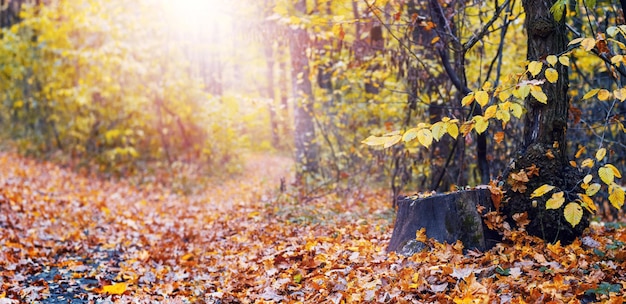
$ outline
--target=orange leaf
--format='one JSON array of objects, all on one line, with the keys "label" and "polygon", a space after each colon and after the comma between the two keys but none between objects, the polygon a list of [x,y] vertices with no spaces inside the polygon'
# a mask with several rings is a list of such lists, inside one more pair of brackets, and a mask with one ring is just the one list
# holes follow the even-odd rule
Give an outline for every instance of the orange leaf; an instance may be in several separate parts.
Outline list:
[{"label": "orange leaf", "polygon": [[123,282],[119,283],[115,283],[111,285],[107,285],[102,287],[101,293],[107,293],[113,295],[120,295],[124,293],[127,289],[127,284]]}]

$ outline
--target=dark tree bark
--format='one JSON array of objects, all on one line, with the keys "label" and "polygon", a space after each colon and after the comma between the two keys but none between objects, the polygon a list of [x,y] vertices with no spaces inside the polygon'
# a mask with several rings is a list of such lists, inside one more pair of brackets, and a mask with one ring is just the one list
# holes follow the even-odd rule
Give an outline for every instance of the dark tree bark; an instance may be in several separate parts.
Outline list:
[{"label": "dark tree bark", "polygon": [[[310,46],[310,42],[307,31],[302,28],[298,28],[292,30],[292,38],[290,41],[290,48],[292,67],[292,77],[294,94],[296,98],[294,112],[295,128],[294,132],[296,165],[296,184],[305,184],[305,177],[310,174],[318,172],[318,149],[315,140],[315,128],[313,116],[313,97],[312,86],[310,78],[310,70],[309,61],[307,55],[307,50]],[[306,0],[299,0],[296,4],[296,9],[299,13],[306,14]]]},{"label": "dark tree bark", "polygon": [[[527,212],[531,223],[525,228],[528,232],[551,242],[559,240],[565,243],[573,241],[589,224],[587,211],[580,222],[575,228],[565,221],[563,213],[564,206],[559,209],[545,209],[545,203],[549,196],[531,199],[530,194],[533,190],[544,184],[549,184],[566,191],[566,203],[578,199],[574,192],[583,192],[576,183],[583,178],[579,172],[568,164],[567,147],[565,137],[567,125],[569,102],[567,94],[568,86],[568,70],[566,66],[558,64],[554,67],[559,73],[558,81],[553,84],[547,81],[541,86],[548,99],[546,104],[541,103],[529,95],[525,102],[524,131],[523,145],[505,175],[507,179],[504,189],[509,200],[504,206],[504,211],[511,220],[513,214]],[[531,61],[542,61],[549,55],[562,55],[567,49],[566,25],[563,20],[556,22],[549,10],[555,0],[523,0],[523,5],[526,12],[526,26],[528,38],[528,49],[527,58]],[[538,175],[530,178],[526,185],[528,190],[524,192],[513,188],[515,181],[512,175],[533,166],[539,169]],[[537,75],[537,79],[545,79],[543,72]]]},{"label": "dark tree bark", "polygon": [[[489,229],[483,222],[482,215],[487,212],[493,210],[491,198],[491,193],[489,189],[478,189],[467,191],[462,191],[445,194],[435,195],[430,197],[413,199],[408,197],[403,198],[398,201],[398,212],[392,236],[387,251],[395,251],[407,255],[411,255],[416,252],[415,247],[422,247],[415,243],[416,231],[425,228],[427,236],[441,242],[453,243],[459,240],[463,243],[466,249],[475,249],[483,251],[491,248],[501,239],[497,233]],[[477,210],[481,206],[482,213]]]}]

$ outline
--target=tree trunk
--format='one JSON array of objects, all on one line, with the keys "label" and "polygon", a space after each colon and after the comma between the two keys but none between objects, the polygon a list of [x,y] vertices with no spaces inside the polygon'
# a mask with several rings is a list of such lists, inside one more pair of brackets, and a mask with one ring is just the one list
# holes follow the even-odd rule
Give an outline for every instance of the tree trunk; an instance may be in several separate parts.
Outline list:
[{"label": "tree trunk", "polygon": [[[588,213],[584,212],[582,221],[573,228],[564,218],[563,209],[567,203],[578,199],[575,192],[582,192],[578,185],[578,181],[582,180],[581,174],[569,165],[565,137],[567,124],[569,101],[567,94],[568,86],[568,67],[557,63],[555,67],[559,74],[558,81],[554,84],[546,81],[541,85],[543,92],[548,96],[547,104],[540,103],[530,95],[525,100],[524,134],[523,145],[505,175],[507,179],[504,189],[509,200],[504,206],[504,211],[510,220],[513,214],[526,212],[531,222],[525,229],[530,233],[552,242],[559,240],[565,243],[573,241],[588,225]],[[529,61],[544,61],[548,55],[559,55],[565,53],[568,43],[564,19],[556,22],[549,10],[555,1],[549,0],[523,0],[523,5],[526,12],[526,26],[528,38],[528,50],[527,57]],[[545,203],[551,195],[547,194],[538,198],[531,199],[529,194],[543,184],[548,184],[557,187],[557,191],[566,190],[566,204],[558,209],[545,209]],[[526,192],[514,186],[521,173],[527,176]],[[535,77],[540,80],[546,79],[543,72]],[[528,173],[535,170],[533,166],[539,170],[537,175]]]},{"label": "tree trunk", "polygon": [[[315,140],[315,130],[313,116],[313,97],[312,86],[310,78],[310,68],[307,53],[310,45],[310,41],[306,29],[298,28],[292,31],[293,38],[290,41],[290,48],[292,67],[292,77],[295,100],[294,118],[295,124],[294,136],[295,142],[296,170],[296,183],[300,184],[304,184],[307,176],[318,171],[317,153],[318,149]],[[306,0],[299,0],[296,4],[296,10],[301,13],[306,14]]]}]

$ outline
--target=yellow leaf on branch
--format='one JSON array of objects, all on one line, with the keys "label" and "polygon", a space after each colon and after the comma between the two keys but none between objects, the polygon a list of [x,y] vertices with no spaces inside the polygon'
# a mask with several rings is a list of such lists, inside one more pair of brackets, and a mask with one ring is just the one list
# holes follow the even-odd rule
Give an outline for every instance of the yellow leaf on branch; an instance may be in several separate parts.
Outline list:
[{"label": "yellow leaf on branch", "polygon": [[557,82],[559,76],[558,72],[555,69],[551,68],[547,68],[545,72],[546,79],[551,83],[556,83],[556,80]]},{"label": "yellow leaf on branch", "polygon": [[597,211],[597,207],[593,201],[590,197],[584,194],[578,194],[579,197],[582,202],[582,204],[581,205],[587,209],[590,213],[596,213]]},{"label": "yellow leaf on branch", "polygon": [[530,197],[533,198],[542,196],[555,188],[554,186],[547,184],[545,184],[534,190]]},{"label": "yellow leaf on branch", "polygon": [[462,99],[462,106],[467,106],[471,104],[474,100],[475,96],[474,98],[475,93],[473,92],[470,93]]},{"label": "yellow leaf on branch", "polygon": [[476,92],[475,97],[476,100],[481,107],[483,107],[488,104],[489,100],[489,96],[487,92],[482,90]]},{"label": "yellow leaf on branch", "polygon": [[533,61],[529,63],[528,68],[528,72],[534,77],[538,75],[540,73],[543,66],[543,63],[538,61]]},{"label": "yellow leaf on branch", "polygon": [[601,89],[593,89],[591,90],[585,94],[582,98],[584,100],[592,97],[596,95],[600,90]]},{"label": "yellow leaf on branch", "polygon": [[617,209],[621,209],[624,204],[625,197],[625,193],[623,188],[615,183],[612,183],[609,187],[609,196],[608,198],[610,203]]},{"label": "yellow leaf on branch", "polygon": [[425,128],[420,130],[419,130],[417,134],[417,138],[420,144],[428,148],[432,143],[433,139],[433,136],[430,130]]},{"label": "yellow leaf on branch", "polygon": [[586,195],[588,196],[592,196],[594,195],[600,190],[601,186],[599,183],[595,183],[590,185],[589,186],[586,190]]},{"label": "yellow leaf on branch", "polygon": [[541,91],[539,91],[531,90],[530,93],[536,100],[542,103],[547,104],[547,97],[545,93]]},{"label": "yellow leaf on branch", "polygon": [[561,192],[554,193],[551,198],[547,200],[546,205],[546,209],[556,209],[560,208],[565,201],[564,194],[564,192],[560,191]]},{"label": "yellow leaf on branch", "polygon": [[552,66],[554,66],[558,61],[558,60],[557,56],[553,55],[548,55],[546,59],[548,63]]},{"label": "yellow leaf on branch", "polygon": [[611,94],[608,90],[604,89],[600,89],[597,94],[598,99],[602,101],[606,101],[607,100],[611,97]]},{"label": "yellow leaf on branch", "polygon": [[583,213],[583,210],[580,204],[573,202],[571,202],[566,205],[564,212],[564,215],[567,222],[571,224],[573,228],[574,227],[581,221]]},{"label": "yellow leaf on branch", "polygon": [[606,149],[604,148],[602,148],[597,151],[595,156],[598,161],[600,161],[604,158],[606,154]]},{"label": "yellow leaf on branch", "polygon": [[598,169],[598,174],[600,178],[605,184],[609,185],[612,183],[613,183],[615,175],[612,169],[606,166],[604,166]]},{"label": "yellow leaf on branch", "polygon": [[480,134],[484,132],[487,128],[489,124],[489,121],[483,117],[479,115],[473,117],[473,121],[475,122],[475,126],[474,127],[477,133]]},{"label": "yellow leaf on branch", "polygon": [[610,164],[606,164],[605,167],[610,168],[613,172],[613,173],[616,178],[620,178],[622,177],[620,172],[614,165]]}]

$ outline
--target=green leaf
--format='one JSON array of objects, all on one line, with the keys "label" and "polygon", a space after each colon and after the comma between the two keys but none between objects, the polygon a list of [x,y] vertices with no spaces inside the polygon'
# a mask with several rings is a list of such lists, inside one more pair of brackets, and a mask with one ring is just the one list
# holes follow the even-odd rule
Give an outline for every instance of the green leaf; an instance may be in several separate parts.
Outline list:
[{"label": "green leaf", "polygon": [[556,2],[555,2],[551,8],[550,9],[551,14],[552,12],[554,19],[559,22],[562,18],[566,7],[566,1],[568,0],[560,0]]}]

